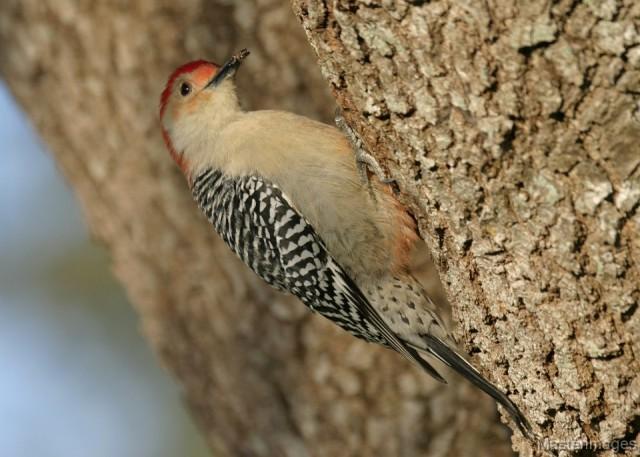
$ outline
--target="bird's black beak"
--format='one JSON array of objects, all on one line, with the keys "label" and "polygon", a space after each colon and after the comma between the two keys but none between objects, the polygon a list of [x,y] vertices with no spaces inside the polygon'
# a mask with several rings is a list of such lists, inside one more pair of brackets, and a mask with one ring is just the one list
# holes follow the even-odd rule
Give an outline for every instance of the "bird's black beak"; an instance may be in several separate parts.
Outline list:
[{"label": "bird's black beak", "polygon": [[239,67],[242,61],[251,53],[245,48],[235,55],[228,59],[211,80],[207,84],[204,88],[215,88],[226,79],[233,76]]}]

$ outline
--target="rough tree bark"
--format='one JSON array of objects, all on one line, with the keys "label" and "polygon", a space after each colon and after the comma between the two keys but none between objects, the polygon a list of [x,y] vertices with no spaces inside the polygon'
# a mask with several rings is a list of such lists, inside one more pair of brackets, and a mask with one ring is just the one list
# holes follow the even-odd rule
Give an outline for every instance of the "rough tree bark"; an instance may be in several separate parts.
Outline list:
[{"label": "rough tree bark", "polygon": [[[637,438],[640,431],[639,320],[640,177],[640,3],[629,0],[582,3],[576,1],[540,2],[371,2],[294,0],[294,7],[320,59],[325,77],[330,81],[340,104],[351,108],[350,120],[359,127],[371,150],[385,158],[420,223],[421,232],[433,251],[466,346],[499,383],[513,391],[543,437],[560,444],[587,441],[602,447]],[[530,452],[529,446],[518,441],[515,447]]]},{"label": "rough tree bark", "polygon": [[[456,333],[486,375],[509,391],[543,437],[560,442],[590,441],[601,445],[637,438],[640,426],[639,330],[640,130],[640,47],[638,2],[513,2],[294,1],[294,9],[320,59],[321,68],[346,116],[398,181],[400,195],[410,207],[435,258],[458,324]],[[463,382],[443,388],[390,352],[355,340],[307,312],[300,304],[263,286],[220,242],[200,215],[160,142],[156,110],[158,94],[170,69],[188,59],[201,56],[221,60],[244,45],[253,51],[239,75],[240,90],[248,108],[281,108],[328,120],[334,105],[299,25],[285,2],[275,0],[162,2],[116,2],[11,0],[0,3],[0,72],[41,133],[79,197],[93,233],[111,249],[115,273],[125,285],[153,347],[184,386],[185,399],[216,455],[312,456],[359,455],[510,455],[505,431],[496,422],[492,403]],[[545,453],[515,434],[511,444],[525,456]]]}]

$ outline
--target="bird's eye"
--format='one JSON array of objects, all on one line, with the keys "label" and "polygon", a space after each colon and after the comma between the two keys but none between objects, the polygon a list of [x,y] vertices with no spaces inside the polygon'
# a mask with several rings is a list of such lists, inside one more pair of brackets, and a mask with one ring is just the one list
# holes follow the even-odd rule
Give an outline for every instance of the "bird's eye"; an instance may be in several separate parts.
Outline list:
[{"label": "bird's eye", "polygon": [[185,82],[183,82],[180,87],[180,94],[183,96],[187,96],[191,91],[191,85]]}]

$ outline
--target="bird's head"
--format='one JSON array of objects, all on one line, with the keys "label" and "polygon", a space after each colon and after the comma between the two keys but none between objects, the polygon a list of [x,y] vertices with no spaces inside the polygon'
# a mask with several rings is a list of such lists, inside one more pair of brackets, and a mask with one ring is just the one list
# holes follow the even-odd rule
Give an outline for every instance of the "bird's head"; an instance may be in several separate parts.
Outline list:
[{"label": "bird's head", "polygon": [[171,155],[186,175],[192,161],[198,161],[198,153],[223,125],[240,110],[236,94],[235,84],[232,78],[243,60],[249,53],[245,48],[221,66],[209,61],[197,60],[182,65],[171,74],[161,95],[160,104],[160,116],[163,138]]}]

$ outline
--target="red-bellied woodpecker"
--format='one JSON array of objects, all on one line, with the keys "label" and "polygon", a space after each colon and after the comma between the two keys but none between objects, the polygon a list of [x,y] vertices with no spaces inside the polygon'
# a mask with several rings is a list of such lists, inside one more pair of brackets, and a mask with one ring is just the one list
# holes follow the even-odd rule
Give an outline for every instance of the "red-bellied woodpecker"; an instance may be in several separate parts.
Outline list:
[{"label": "red-bellied woodpecker", "polygon": [[[173,158],[185,174],[198,205],[225,242],[251,269],[272,286],[295,295],[306,305],[357,337],[392,348],[419,365],[437,380],[446,382],[422,356],[432,355],[459,372],[505,407],[525,435],[531,436],[531,429],[525,417],[508,397],[488,381],[460,355],[422,286],[412,277],[407,268],[412,247],[417,238],[415,223],[383,182],[365,182],[359,174],[351,143],[338,129],[294,114],[278,111],[242,111],[239,105],[233,76],[248,52],[244,50],[221,66],[205,61],[193,61],[175,70],[162,93],[160,107],[163,137]],[[360,151],[358,157],[370,166],[378,167],[371,157]]]}]

